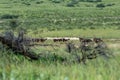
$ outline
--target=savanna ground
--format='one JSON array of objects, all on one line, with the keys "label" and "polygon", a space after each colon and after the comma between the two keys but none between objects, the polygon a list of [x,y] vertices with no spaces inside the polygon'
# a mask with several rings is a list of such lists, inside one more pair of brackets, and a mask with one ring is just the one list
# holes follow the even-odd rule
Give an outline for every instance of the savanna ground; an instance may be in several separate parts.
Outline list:
[{"label": "savanna ground", "polygon": [[[58,47],[59,46],[49,47],[34,47],[36,53],[42,53],[45,58],[43,58],[37,61],[31,61],[25,58],[24,56],[20,55],[16,55],[10,50],[8,50],[4,48],[0,45],[0,80],[120,80],[120,75],[119,77],[120,71],[120,41],[107,41],[104,39],[120,39],[120,15],[119,17],[120,12],[119,7],[120,1],[118,0],[102,0],[102,2],[87,2],[87,0],[32,0],[0,0],[0,31],[1,33],[8,30],[13,30],[17,35],[17,32],[21,29],[27,30],[26,31],[26,35],[29,37],[83,37],[88,38],[99,37],[105,40],[106,43],[111,51],[111,52],[116,56],[107,60],[101,56],[95,59],[91,60],[87,60],[87,66],[82,63],[72,63],[72,59],[74,59],[74,56],[72,56],[68,53],[66,51],[65,47],[65,43],[59,44],[61,43],[53,43],[53,41],[47,41],[43,44],[47,43],[56,44],[61,45]],[[65,57],[69,60],[66,62],[61,62],[61,60],[60,59]],[[54,60],[54,58],[53,54],[57,54],[57,59]],[[75,44],[80,43],[77,41],[73,41]],[[73,2],[76,1],[76,3]]]}]

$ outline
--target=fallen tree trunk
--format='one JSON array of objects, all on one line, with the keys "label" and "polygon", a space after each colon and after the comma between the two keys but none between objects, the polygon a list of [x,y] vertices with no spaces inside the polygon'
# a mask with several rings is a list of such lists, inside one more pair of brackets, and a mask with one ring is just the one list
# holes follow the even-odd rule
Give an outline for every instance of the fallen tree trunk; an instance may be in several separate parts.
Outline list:
[{"label": "fallen tree trunk", "polygon": [[0,36],[0,41],[3,45],[7,46],[7,48],[11,49],[14,53],[18,53],[33,60],[38,60],[39,58],[39,56],[30,50],[30,48],[25,46],[23,40],[24,42],[23,37],[23,32],[21,36],[21,33],[18,34],[20,35],[16,38],[12,32],[7,32],[7,34],[6,32],[4,36]]}]

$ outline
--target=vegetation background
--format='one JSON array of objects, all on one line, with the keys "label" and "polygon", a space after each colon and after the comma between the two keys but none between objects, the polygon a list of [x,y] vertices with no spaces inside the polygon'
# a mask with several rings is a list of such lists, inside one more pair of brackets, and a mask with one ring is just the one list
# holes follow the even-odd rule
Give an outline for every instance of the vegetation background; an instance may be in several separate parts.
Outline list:
[{"label": "vegetation background", "polygon": [[[106,39],[119,39],[120,31],[120,1],[118,0],[0,0],[0,31],[1,33],[7,30],[13,30],[15,33],[22,29],[26,30],[27,36],[34,37],[87,37],[89,38],[94,37],[98,37]],[[72,55],[72,57],[66,52],[64,47],[57,48],[53,49],[49,47],[40,47],[38,51],[36,49],[36,52],[40,52],[44,53],[45,59],[41,59],[38,61],[30,61],[20,55],[15,55],[12,51],[4,49],[2,45],[0,43],[0,80],[120,80],[120,67],[119,69],[120,63],[120,58],[119,60],[120,54],[120,45],[119,47],[120,42],[113,41],[111,42],[107,42],[108,45],[111,50],[115,55],[115,57],[108,60],[103,59],[105,58],[100,57],[96,59],[89,61],[87,61],[87,65],[75,63],[71,63],[72,58],[74,58]],[[68,61],[67,63],[62,63],[61,64],[60,59],[64,57],[67,57]],[[57,54],[57,60],[53,60],[54,56],[53,53]]]}]

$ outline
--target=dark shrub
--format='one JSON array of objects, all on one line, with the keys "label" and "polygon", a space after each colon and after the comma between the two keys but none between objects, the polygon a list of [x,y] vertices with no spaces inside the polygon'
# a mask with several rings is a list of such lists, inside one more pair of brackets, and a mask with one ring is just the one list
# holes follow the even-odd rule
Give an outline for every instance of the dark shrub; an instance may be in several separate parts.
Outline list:
[{"label": "dark shrub", "polygon": [[102,0],[96,0],[96,2],[102,2]]},{"label": "dark shrub", "polygon": [[45,1],[37,1],[36,4],[40,4],[44,2]]},{"label": "dark shrub", "polygon": [[85,2],[87,0],[78,0],[81,2]]},{"label": "dark shrub", "polygon": [[96,29],[95,27],[91,26],[90,28],[91,30]]},{"label": "dark shrub", "polygon": [[70,7],[74,7],[76,3],[77,5],[79,2],[79,0],[70,0],[72,1],[68,3],[67,6]]},{"label": "dark shrub", "polygon": [[16,15],[4,14],[6,15],[2,15],[1,18],[2,19],[15,19],[19,17],[20,16]]},{"label": "dark shrub", "polygon": [[104,5],[106,4],[101,3],[99,4],[97,4],[96,7],[101,8],[107,7]]},{"label": "dark shrub", "polygon": [[21,4],[24,4],[28,6],[31,5],[29,2],[24,2]]},{"label": "dark shrub", "polygon": [[71,1],[74,5],[75,4],[79,3],[79,0],[73,0]]},{"label": "dark shrub", "polygon": [[17,28],[15,27],[18,27],[19,23],[18,20],[10,20],[9,25],[13,30]]},{"label": "dark shrub", "polygon": [[67,6],[68,7],[74,7],[76,5],[72,3],[68,3]]},{"label": "dark shrub", "polygon": [[102,2],[102,0],[87,0],[87,2]]},{"label": "dark shrub", "polygon": [[62,2],[62,0],[52,0],[53,3],[58,3]]},{"label": "dark shrub", "polygon": [[105,6],[111,6],[116,5],[114,3],[112,4],[108,4]]},{"label": "dark shrub", "polygon": [[102,0],[80,0],[78,1],[85,2],[102,2]]}]

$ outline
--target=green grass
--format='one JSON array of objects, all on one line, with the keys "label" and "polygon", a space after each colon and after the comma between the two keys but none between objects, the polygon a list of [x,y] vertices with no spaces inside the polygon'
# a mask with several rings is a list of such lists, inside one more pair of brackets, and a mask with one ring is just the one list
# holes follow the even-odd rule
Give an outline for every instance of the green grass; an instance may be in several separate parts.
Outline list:
[{"label": "green grass", "polygon": [[[49,30],[58,29],[56,30],[65,29],[83,28],[85,27],[89,28],[93,27],[94,28],[98,28],[99,25],[102,28],[106,27],[111,28],[108,26],[115,26],[118,28],[120,27],[119,24],[120,24],[119,19],[120,16],[118,15],[120,14],[119,9],[119,1],[117,0],[113,1],[103,0],[102,4],[103,3],[107,5],[108,4],[114,3],[116,5],[110,6],[108,6],[103,9],[96,8],[95,6],[99,3],[102,3],[100,2],[96,3],[84,2],[79,2],[78,6],[72,7],[67,7],[66,5],[69,1],[70,0],[57,4],[53,3],[48,0],[46,0],[41,4],[35,4],[36,1],[22,1],[20,0],[15,3],[13,2],[15,1],[5,0],[7,1],[1,0],[0,6],[0,16],[2,16],[5,14],[17,15],[20,17],[16,20],[21,23],[16,27],[20,28],[18,27],[23,27],[27,29],[30,28],[34,29],[39,28],[48,28]],[[11,20],[9,19],[3,19],[0,21],[4,21],[5,22],[1,23],[3,28],[10,25],[7,23]],[[32,4],[28,6],[22,3],[25,2]]]},{"label": "green grass", "polygon": [[33,37],[89,37],[93,38],[93,37],[108,38],[119,38],[120,30],[114,29],[92,29],[94,30],[90,29],[78,29],[66,30],[62,30],[50,31],[43,29],[44,30],[38,29],[34,31],[32,30],[28,30],[28,34],[26,35]]},{"label": "green grass", "polygon": [[[10,26],[10,24],[11,20],[15,20],[18,25],[14,28],[16,28],[15,33],[22,28],[26,29],[27,31],[27,36],[30,37],[90,37],[111,38],[118,38],[119,40],[120,30],[120,5],[119,7],[120,1],[118,0],[102,0],[102,2],[93,3],[89,2],[80,2],[73,7],[69,7],[65,6],[71,1],[69,0],[64,0],[64,2],[58,3],[53,3],[49,0],[42,0],[43,2],[44,3],[36,4],[36,2],[40,0],[0,0],[0,32],[2,32],[6,30],[10,30],[12,26]],[[120,63],[120,59],[119,61],[120,55],[120,48],[118,47],[112,47],[110,48],[113,52],[115,55],[115,57],[108,60],[107,60],[102,57],[96,58],[98,59],[88,60],[87,62],[87,66],[82,63],[78,64],[79,63],[73,63],[71,62],[74,57],[75,56],[71,56],[66,52],[65,51],[64,46],[58,47],[53,49],[53,47],[44,47],[38,48],[38,49],[34,51],[38,53],[42,52],[45,58],[43,58],[37,61],[30,61],[24,57],[20,55],[15,55],[12,51],[4,49],[3,50],[1,44],[0,47],[0,80],[120,80],[120,67],[119,69]],[[107,6],[104,8],[97,8],[96,5],[101,3],[106,5],[109,4],[116,4],[112,6]],[[12,16],[17,15],[20,17],[12,19],[1,18],[5,15],[10,15]],[[69,60],[66,62],[61,62],[60,59],[65,57]],[[57,54],[57,60],[53,62],[54,58],[53,53]],[[111,41],[106,44],[111,44]],[[52,41],[49,43],[53,43]]]},{"label": "green grass", "polygon": [[[120,75],[120,71],[119,67],[120,63],[119,57],[120,57],[119,51],[120,53],[120,48],[118,47],[110,47],[111,50],[115,56],[109,59],[105,59],[104,57],[100,56],[98,58],[91,60],[87,60],[87,65],[85,65],[82,63],[73,63],[72,61],[74,58],[75,57],[69,54],[70,53],[65,52],[65,48],[62,46],[61,46],[57,48],[55,46],[55,49],[51,50],[53,48],[47,47],[41,47],[37,49],[39,49],[38,53],[42,52],[44,57],[45,58],[41,58],[37,61],[30,61],[21,55],[14,55],[12,51],[4,49],[1,49],[0,54],[0,80],[84,80],[82,79],[89,80],[119,80],[120,78],[119,73]],[[64,58],[65,57],[67,58],[67,62],[62,62],[61,63],[60,58]],[[110,45],[114,43],[116,44],[120,44],[116,42],[107,42],[107,45]],[[53,61],[54,57],[54,52],[57,56],[57,60]]]},{"label": "green grass", "polygon": [[[120,56],[119,54],[116,55],[115,58],[110,58],[112,59],[107,60],[101,57],[99,57],[99,58],[87,61],[87,65],[85,65],[81,63],[80,64],[76,63],[62,63],[58,62],[44,61],[42,62],[41,60],[37,61],[29,61],[23,57],[19,55],[20,56],[12,54],[11,51],[6,52],[2,52],[1,50],[0,55],[0,79],[3,80],[78,80],[82,79],[89,80],[119,80],[120,78],[119,74],[120,74],[119,68],[120,62],[119,58]],[[117,50],[118,53],[120,51],[120,50]],[[114,52],[116,52],[115,50]],[[4,56],[1,56],[2,55]]]}]

